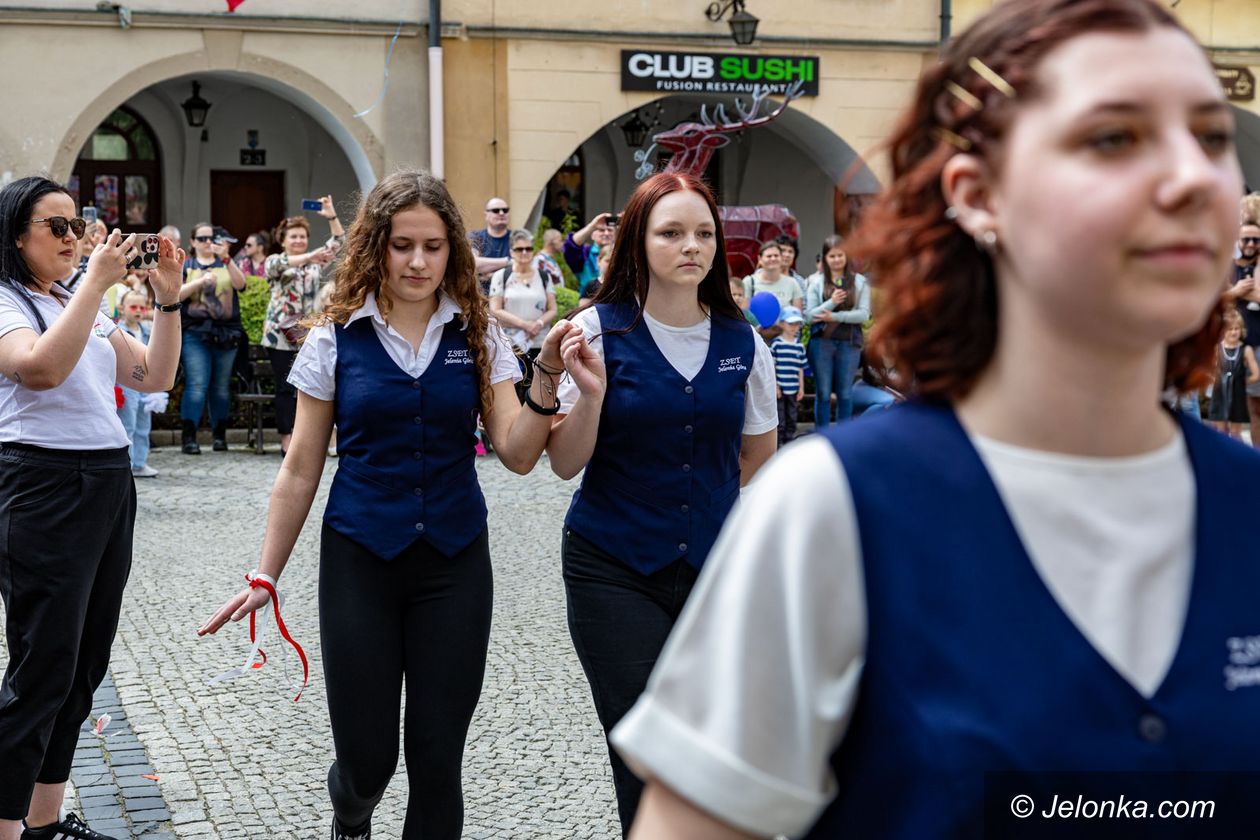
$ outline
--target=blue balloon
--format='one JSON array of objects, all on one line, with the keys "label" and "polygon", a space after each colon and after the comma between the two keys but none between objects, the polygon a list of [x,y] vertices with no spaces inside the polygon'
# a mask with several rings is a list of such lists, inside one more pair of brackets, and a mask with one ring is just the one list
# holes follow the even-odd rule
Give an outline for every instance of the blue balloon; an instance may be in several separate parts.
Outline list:
[{"label": "blue balloon", "polygon": [[749,310],[757,319],[762,328],[772,326],[777,322],[781,307],[777,298],[772,292],[762,291],[754,294],[749,303]]}]

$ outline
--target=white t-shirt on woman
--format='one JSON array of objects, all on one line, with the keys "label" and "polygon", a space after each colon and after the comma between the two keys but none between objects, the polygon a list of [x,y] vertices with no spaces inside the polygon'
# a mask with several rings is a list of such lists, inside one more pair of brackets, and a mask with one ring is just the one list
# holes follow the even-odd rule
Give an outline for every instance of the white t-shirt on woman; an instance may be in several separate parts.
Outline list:
[{"label": "white t-shirt on woman", "polygon": [[[527,277],[513,271],[509,277],[510,267],[497,270],[491,277],[489,297],[503,297],[503,309],[512,315],[525,321],[539,320],[546,311],[548,295],[555,294],[550,279],[536,268]],[[541,347],[550,329],[550,325],[545,324],[542,330],[531,339],[525,330],[504,326],[504,330],[515,346],[523,351]]]},{"label": "white t-shirt on woman", "polygon": [[[117,414],[114,386],[117,376],[117,358],[109,338],[118,327],[104,314],[98,313],[83,351],[69,376],[58,386],[45,390],[34,390],[0,374],[0,442],[16,442],[53,449],[94,450],[127,447],[129,441]],[[0,285],[0,337],[22,327],[38,332],[36,320],[21,292],[7,285]],[[64,306],[51,296],[31,291],[28,301],[34,303],[49,328],[64,312]]]}]

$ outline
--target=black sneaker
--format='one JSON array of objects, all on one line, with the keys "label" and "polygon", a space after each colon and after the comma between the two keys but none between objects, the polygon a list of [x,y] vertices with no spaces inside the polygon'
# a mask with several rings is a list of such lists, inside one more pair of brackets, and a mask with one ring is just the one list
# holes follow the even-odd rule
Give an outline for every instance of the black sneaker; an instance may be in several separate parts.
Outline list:
[{"label": "black sneaker", "polygon": [[182,453],[188,455],[199,455],[201,452],[198,443],[194,440],[184,441],[182,445]]},{"label": "black sneaker", "polygon": [[227,451],[228,447],[226,441],[226,421],[221,421],[213,427],[213,451]]},{"label": "black sneaker", "polygon": [[20,840],[70,840],[75,837],[84,840],[116,840],[93,830],[74,813],[68,813],[60,822],[37,828],[24,827]]},{"label": "black sneaker", "polygon": [[217,438],[213,440],[213,451],[228,451],[228,447],[226,440]]},{"label": "black sneaker", "polygon": [[332,823],[331,840],[370,840],[371,836],[371,832],[370,821],[361,828],[360,833],[352,834],[345,831],[334,816]]}]

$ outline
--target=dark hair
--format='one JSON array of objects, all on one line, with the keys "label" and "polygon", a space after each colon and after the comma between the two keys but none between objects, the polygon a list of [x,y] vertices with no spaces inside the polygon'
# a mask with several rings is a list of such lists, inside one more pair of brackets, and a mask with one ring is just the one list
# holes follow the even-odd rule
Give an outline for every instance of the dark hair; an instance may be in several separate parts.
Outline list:
[{"label": "dark hair", "polygon": [[698,290],[699,301],[708,307],[711,315],[718,314],[743,322],[743,316],[731,294],[724,236],[718,209],[711,190],[699,177],[688,173],[657,173],[646,179],[633,193],[622,212],[613,249],[613,256],[605,278],[592,303],[615,303],[632,305],[636,310],[635,319],[624,332],[633,329],[642,317],[642,302],[646,301],[650,280],[646,251],[647,225],[650,212],[663,197],[672,193],[689,191],[698,194],[708,206],[715,228],[716,250],[712,267],[700,283]]},{"label": "dark hair", "polygon": [[460,306],[460,316],[467,331],[467,341],[478,375],[480,403],[484,414],[492,404],[489,352],[486,347],[486,336],[491,327],[486,301],[476,276],[475,261],[460,213],[444,183],[424,170],[400,170],[380,180],[361,201],[356,217],[347,232],[344,245],[334,269],[334,288],[325,311],[307,322],[344,324],[363,305],[369,292],[375,293],[381,315],[387,318],[394,305],[387,286],[387,250],[394,214],[417,207],[424,207],[435,212],[445,225],[449,251],[446,270],[439,287]]},{"label": "dark hair", "polygon": [[256,239],[260,247],[261,247],[265,253],[271,250],[272,240],[270,233],[265,230],[259,230],[249,235]]},{"label": "dark hair", "polygon": [[830,251],[837,248],[845,251],[846,261],[841,277],[839,285],[842,290],[846,292],[845,301],[838,307],[843,310],[850,310],[855,306],[856,288],[856,273],[853,263],[844,247],[844,239],[839,235],[834,234],[825,238],[822,245],[822,271],[824,279],[824,289],[823,300],[827,298],[827,290],[833,285],[833,279],[830,267],[825,258]]},{"label": "dark hair", "polygon": [[31,298],[29,289],[37,283],[17,244],[17,240],[29,229],[34,207],[42,197],[52,193],[70,194],[63,186],[43,176],[28,176],[9,183],[0,190],[0,282],[16,290],[32,311],[40,332],[46,331],[47,325]]},{"label": "dark hair", "polygon": [[793,258],[792,263],[787,266],[789,271],[793,270],[796,259],[800,256],[800,252],[799,241],[795,238],[783,232],[774,239],[781,247],[790,247],[793,252]]},{"label": "dark hair", "polygon": [[[923,73],[908,111],[901,117],[889,143],[893,183],[865,212],[847,252],[880,280],[880,317],[871,335],[872,354],[892,360],[903,380],[927,398],[952,399],[966,395],[994,356],[997,336],[998,293],[992,260],[961,227],[948,218],[940,180],[946,162],[964,147],[1000,172],[1002,143],[1019,107],[1039,97],[1034,73],[1046,54],[1080,35],[1102,32],[1142,33],[1165,27],[1186,32],[1171,13],[1151,0],[1010,0],[997,4],[946,46],[940,61]],[[1187,392],[1211,381],[1223,310],[1218,305],[1199,332],[1168,347],[1165,384]],[[1010,99],[973,69],[971,58],[979,60],[1013,87],[1017,95]],[[952,81],[982,106],[975,109],[946,86]]]},{"label": "dark hair", "polygon": [[214,235],[215,231],[215,225],[208,221],[202,221],[193,225],[190,231],[190,239],[197,237],[197,231],[203,228],[207,227],[211,229],[211,234]]},{"label": "dark hair", "polygon": [[777,239],[770,239],[772,240],[767,240],[761,243],[759,247],[758,254],[760,256],[768,250],[772,249],[781,250],[780,243]]}]

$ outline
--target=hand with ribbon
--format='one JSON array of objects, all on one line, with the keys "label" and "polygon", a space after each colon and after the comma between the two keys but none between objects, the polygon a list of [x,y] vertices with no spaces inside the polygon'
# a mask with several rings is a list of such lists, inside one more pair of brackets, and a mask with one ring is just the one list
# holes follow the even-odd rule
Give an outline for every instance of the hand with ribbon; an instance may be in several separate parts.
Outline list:
[{"label": "hand with ribbon", "polygon": [[[276,582],[271,576],[256,572],[246,573],[247,587],[229,599],[197,631],[198,636],[214,634],[229,621],[238,622],[248,614],[250,621],[250,640],[252,646],[244,666],[217,676],[212,682],[216,682],[245,674],[251,670],[260,668],[266,663],[267,658],[261,647],[261,637],[256,620],[256,611],[269,603],[273,605],[275,622],[280,634],[296,651],[302,663],[303,669],[302,687],[293,701],[299,700],[309,678],[309,666],[303,649],[291,636],[281,616],[282,599],[276,589]],[[256,660],[261,655],[261,661]]]}]

